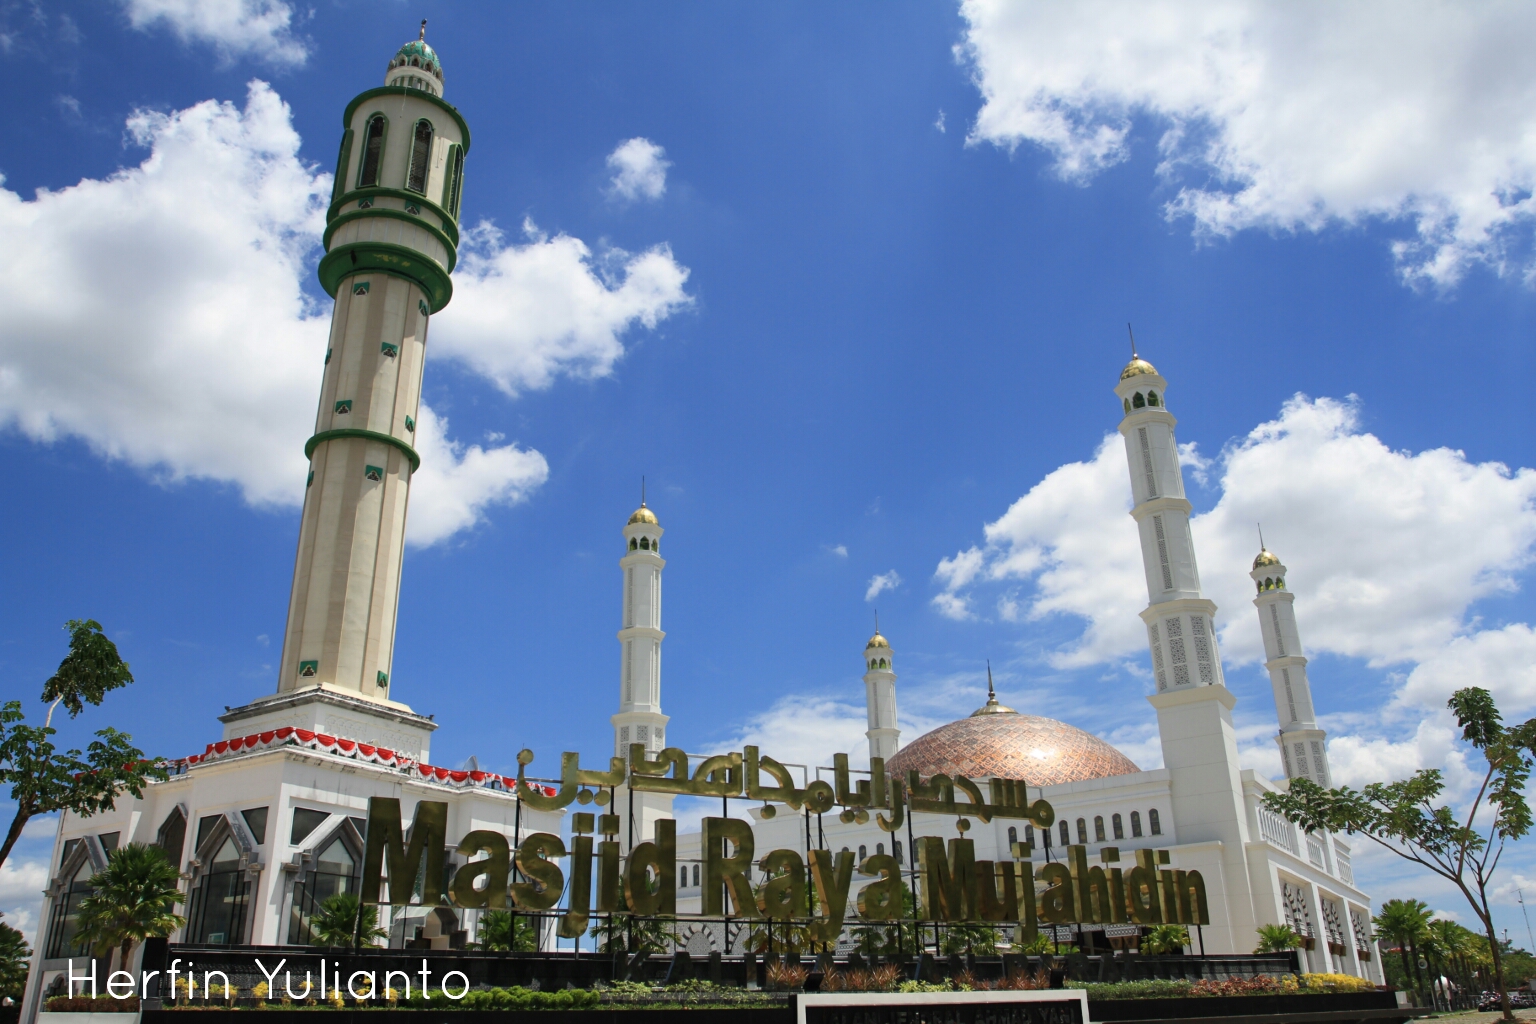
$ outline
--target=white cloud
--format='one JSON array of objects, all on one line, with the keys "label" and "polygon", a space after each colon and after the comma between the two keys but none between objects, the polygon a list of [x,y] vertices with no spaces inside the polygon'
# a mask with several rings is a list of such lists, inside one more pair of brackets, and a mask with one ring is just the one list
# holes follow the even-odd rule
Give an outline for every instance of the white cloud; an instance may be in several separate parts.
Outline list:
[{"label": "white cloud", "polygon": [[523,223],[526,244],[506,244],[500,230],[486,221],[467,231],[456,278],[452,314],[437,324],[433,340],[439,354],[459,359],[512,395],[524,390],[548,387],[559,374],[591,379],[608,375],[625,350],[620,336],[637,323],[649,329],[693,302],[684,289],[690,271],[676,262],[667,246],[661,244],[638,254],[612,248],[596,256],[581,240],[565,235],[545,236],[530,222]]},{"label": "white cloud", "polygon": [[1536,34],[1536,7],[1511,0],[1469,6],[1443,3],[1267,3],[1245,0],[1190,4],[1167,0],[1128,4],[1098,0],[1073,5],[965,0],[961,10],[969,25],[956,55],[970,67],[983,101],[970,138],[1010,148],[1029,141],[1051,153],[1058,176],[1081,184],[1130,155],[1135,117],[1146,117],[1159,132],[1159,177],[1179,190],[1165,208],[1169,217],[1190,217],[1199,236],[1225,236],[1247,228],[1303,232],[1379,218],[1410,223],[1413,233],[1393,248],[1405,278],[1451,285],[1474,264],[1536,273],[1529,245],[1536,208],[1536,65],[1525,58],[1524,41]]},{"label": "white cloud", "polygon": [[[1354,403],[1297,396],[1279,414],[1227,448],[1219,458],[1221,500],[1192,521],[1204,592],[1218,604],[1224,658],[1240,664],[1262,657],[1247,571],[1257,544],[1253,523],[1264,521],[1269,542],[1285,561],[1304,640],[1310,650],[1363,658],[1378,666],[1434,658],[1470,629],[1467,610],[1478,598],[1514,589],[1514,573],[1531,563],[1536,539],[1536,471],[1468,461],[1460,452],[1440,448],[1416,454],[1392,450],[1360,428]],[[1015,581],[1032,582],[1034,592],[1017,601],[1029,621],[1062,612],[1085,620],[1080,636],[1053,654],[1053,663],[1066,668],[1144,656],[1146,639],[1138,614],[1147,600],[1137,535],[1129,515],[1129,486],[1121,438],[1111,434],[1089,462],[1068,464],[1052,472],[985,530],[986,543],[940,562],[936,576],[944,590],[934,601],[941,611],[970,606],[977,586]],[[1513,663],[1530,644],[1530,633],[1516,629],[1501,641],[1479,640],[1478,650],[1501,664]]]},{"label": "white cloud", "polygon": [[240,56],[250,56],[278,66],[304,65],[309,54],[307,44],[292,34],[293,8],[282,0],[122,0],[134,28],[144,30],[160,25],[166,26],[184,43],[211,44],[225,60]]},{"label": "white cloud", "polygon": [[[137,112],[128,123],[131,140],[151,151],[140,164],[28,200],[0,187],[0,303],[7,311],[7,328],[0,336],[0,425],[41,443],[78,437],[103,457],[124,462],[167,482],[196,479],[232,485],[254,506],[293,506],[303,500],[304,442],[311,432],[331,309],[307,299],[331,178],[302,162],[288,108],[268,85],[252,81],[244,108],[210,100],[173,113]],[[580,241],[563,236],[508,248],[486,227],[474,234],[452,306],[432,322],[437,357],[457,355],[508,389],[548,386],[560,374],[606,374],[623,351],[620,335],[633,324],[652,326],[688,301],[681,289],[687,274],[664,249],[593,257]],[[542,455],[515,446],[466,448],[447,439],[422,407],[424,463],[412,493],[411,541],[428,544],[475,522],[490,505],[521,500],[548,475]]]},{"label": "white cloud", "polygon": [[515,444],[490,448],[450,441],[446,437],[448,423],[423,403],[416,434],[422,465],[413,477],[406,540],[414,546],[431,546],[481,521],[486,510],[495,505],[513,505],[525,500],[547,480],[549,470],[545,458],[537,451],[518,448]]},{"label": "white cloud", "polygon": [[665,193],[667,171],[672,162],[665,160],[665,149],[642,136],[622,141],[607,158],[607,166],[615,172],[610,181],[609,195],[631,202],[640,199],[657,200]]},{"label": "white cloud", "polygon": [[42,891],[47,886],[48,866],[46,858],[23,858],[12,854],[0,868],[0,909],[4,914],[5,923],[22,931],[30,942],[35,940],[36,916],[42,902]]},{"label": "white cloud", "polygon": [[757,744],[766,755],[786,764],[830,765],[833,753],[849,753],[851,762],[867,762],[868,753],[866,737],[867,717],[864,707],[823,696],[793,695],[779,699],[767,710],[751,718],[732,735],[716,745],[720,750],[739,750],[746,744]]},{"label": "white cloud", "polygon": [[836,545],[823,545],[824,549],[839,558],[847,559],[848,555],[848,550],[846,546],[841,543]]},{"label": "white cloud", "polygon": [[894,569],[886,573],[873,576],[869,581],[865,595],[866,602],[874,601],[881,593],[890,590],[894,590],[901,585],[903,581],[898,572]]},{"label": "white cloud", "polygon": [[1427,708],[1443,708],[1453,691],[1476,684],[1490,690],[1507,722],[1536,713],[1536,632],[1526,623],[1512,623],[1501,628],[1481,630],[1470,635],[1456,637],[1414,667],[1397,697],[1401,702]]}]

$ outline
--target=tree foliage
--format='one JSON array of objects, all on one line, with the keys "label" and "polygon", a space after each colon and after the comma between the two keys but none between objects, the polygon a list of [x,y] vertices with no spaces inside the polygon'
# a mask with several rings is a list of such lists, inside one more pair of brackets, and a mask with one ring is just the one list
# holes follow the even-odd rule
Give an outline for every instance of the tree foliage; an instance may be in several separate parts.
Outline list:
[{"label": "tree foliage", "polygon": [[1483,927],[1489,943],[1495,984],[1501,995],[1505,1020],[1513,1019],[1489,897],[1490,883],[1506,844],[1524,837],[1532,827],[1532,814],[1524,795],[1536,750],[1536,719],[1506,728],[1490,692],[1477,686],[1456,691],[1447,703],[1462,730],[1462,739],[1482,754],[1487,766],[1475,797],[1460,816],[1441,800],[1445,785],[1440,769],[1423,769],[1404,781],[1369,784],[1359,791],[1344,787],[1326,790],[1304,779],[1293,779],[1287,793],[1265,794],[1265,804],[1308,831],[1360,833],[1384,848],[1447,879],[1461,891]]},{"label": "tree foliage", "polygon": [[1260,939],[1259,943],[1253,952],[1260,954],[1282,952],[1295,949],[1302,945],[1302,937],[1287,924],[1266,924],[1257,929]]},{"label": "tree foliage", "polygon": [[1177,953],[1190,944],[1190,938],[1187,927],[1177,924],[1164,924],[1153,927],[1146,936],[1142,937],[1138,947],[1140,952],[1153,955]]},{"label": "tree foliage", "polygon": [[0,920],[0,998],[9,998],[20,1003],[29,971],[29,962],[32,952],[28,947],[22,932]]},{"label": "tree foliage", "polygon": [[352,947],[356,941],[365,946],[373,945],[376,938],[387,938],[388,933],[378,925],[378,910],[375,904],[361,904],[357,893],[338,892],[321,901],[310,921],[310,928],[313,944],[333,948]]},{"label": "tree foliage", "polygon": [[127,971],[133,947],[147,938],[167,936],[185,923],[185,919],[173,912],[175,905],[185,901],[178,888],[179,872],[159,847],[131,842],[109,854],[106,868],[92,876],[88,882],[94,891],[80,901],[78,937],[91,945],[99,955],[115,947],[121,949],[120,968]]},{"label": "tree foliage", "polygon": [[[0,866],[5,862],[28,821],[34,816],[66,810],[85,816],[112,809],[117,798],[126,792],[138,798],[149,780],[166,778],[164,769],[144,759],[143,752],[131,744],[131,737],[110,727],[99,731],[84,752],[78,749],[59,751],[51,738],[58,732],[51,725],[52,707],[43,726],[27,725],[21,701],[10,701],[0,706],[0,786],[8,787],[17,809],[0,849]],[[92,620],[69,620],[70,648],[56,673],[46,682],[42,698],[65,706],[73,717],[88,703],[99,706],[106,693],[133,681],[127,665],[119,658],[116,646],[102,634],[100,624]]]},{"label": "tree foliage", "polygon": [[528,917],[516,915],[506,910],[490,910],[481,914],[477,930],[477,947],[483,950],[518,952],[535,951],[537,944],[535,931]]}]

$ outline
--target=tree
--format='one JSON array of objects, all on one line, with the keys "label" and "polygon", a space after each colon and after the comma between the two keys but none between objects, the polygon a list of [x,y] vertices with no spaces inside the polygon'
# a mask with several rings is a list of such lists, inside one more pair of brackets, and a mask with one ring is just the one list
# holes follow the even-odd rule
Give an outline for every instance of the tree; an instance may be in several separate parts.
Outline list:
[{"label": "tree", "polygon": [[1428,906],[1423,901],[1394,899],[1385,902],[1373,921],[1379,933],[1385,936],[1398,947],[1403,965],[1405,977],[1413,987],[1423,989],[1423,983],[1417,967],[1417,946],[1427,933],[1427,928],[1431,917]]},{"label": "tree", "polygon": [[99,731],[84,753],[77,748],[59,753],[51,739],[57,732],[50,726],[53,712],[61,702],[74,718],[88,702],[99,706],[107,692],[132,682],[132,677],[113,644],[94,620],[70,620],[65,627],[70,633],[70,650],[44,688],[43,699],[53,702],[42,727],[26,725],[21,701],[10,701],[0,706],[0,785],[8,786],[17,809],[0,850],[0,866],[4,863],[31,817],[66,810],[85,816],[112,809],[124,791],[138,798],[148,781],[167,777],[164,768],[145,760],[142,751],[130,744],[131,737],[109,727]]},{"label": "tree", "polygon": [[[608,953],[620,951],[655,953],[666,953],[672,948],[674,939],[666,919],[648,916],[643,917],[625,913],[603,914],[601,919],[593,922],[589,934],[598,940],[598,951]],[[621,874],[619,889],[619,906],[627,906],[626,891],[627,883]]]},{"label": "tree", "polygon": [[527,952],[536,950],[537,943],[535,932],[527,917],[519,916],[504,910],[493,910],[482,913],[476,930],[479,949],[494,951]]},{"label": "tree", "polygon": [[333,948],[350,947],[356,941],[363,945],[372,945],[375,938],[387,938],[388,933],[378,926],[377,905],[361,904],[357,894],[339,891],[322,901],[311,918],[310,927],[313,944]]},{"label": "tree", "polygon": [[178,888],[179,872],[158,846],[131,843],[110,853],[106,868],[90,877],[89,883],[94,891],[80,901],[78,937],[93,945],[98,955],[107,953],[114,947],[120,949],[120,969],[128,970],[133,946],[147,938],[167,936],[185,923],[185,919],[174,913],[174,906],[184,900]]},{"label": "tree", "polygon": [[1260,940],[1254,952],[1258,954],[1282,952],[1298,948],[1302,943],[1302,937],[1287,924],[1270,924],[1260,926],[1257,930]]},{"label": "tree", "polygon": [[945,927],[940,951],[946,955],[964,954],[968,952],[984,955],[994,955],[997,951],[997,944],[1003,939],[999,929],[989,924],[969,922],[955,922]]},{"label": "tree", "polygon": [[1176,924],[1164,924],[1155,926],[1139,941],[1138,946],[1141,953],[1150,955],[1169,954],[1178,952],[1190,944],[1189,932],[1185,926]]},{"label": "tree", "polygon": [[7,998],[19,1003],[22,998],[29,969],[29,963],[32,951],[28,947],[22,932],[0,921],[0,998]]},{"label": "tree", "polygon": [[1457,690],[1447,702],[1462,729],[1462,738],[1484,756],[1487,767],[1473,801],[1460,819],[1448,805],[1437,805],[1445,786],[1439,769],[1424,769],[1404,781],[1369,784],[1360,792],[1344,787],[1326,790],[1304,779],[1292,780],[1288,792],[1265,794],[1264,803],[1310,833],[1319,830],[1362,834],[1384,848],[1445,878],[1459,889],[1477,917],[1489,940],[1495,986],[1500,995],[1504,1020],[1514,1020],[1489,901],[1489,887],[1506,843],[1524,837],[1532,828],[1532,813],[1523,795],[1536,753],[1536,719],[1506,728],[1490,692],[1480,686]]}]

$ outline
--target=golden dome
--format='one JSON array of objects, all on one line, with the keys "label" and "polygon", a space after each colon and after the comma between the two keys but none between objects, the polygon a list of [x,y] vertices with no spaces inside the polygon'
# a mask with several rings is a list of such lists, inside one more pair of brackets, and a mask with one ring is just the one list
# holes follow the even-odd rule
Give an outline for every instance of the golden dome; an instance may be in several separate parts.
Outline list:
[{"label": "golden dome", "polygon": [[648,524],[659,525],[659,521],[652,511],[647,508],[644,503],[629,517],[627,525],[631,525],[643,523]]},{"label": "golden dome", "polygon": [[889,649],[890,645],[884,636],[877,631],[870,639],[866,646],[866,650],[877,648],[884,648]]},{"label": "golden dome", "polygon": [[1002,710],[979,714],[939,727],[908,744],[887,762],[889,772],[900,777],[915,769],[924,779],[938,773],[981,779],[995,777],[1026,780],[1030,785],[1040,786],[1136,773],[1141,770],[1126,756],[1106,742],[1082,730],[1053,719]]},{"label": "golden dome", "polygon": [[1258,569],[1264,567],[1281,564],[1277,556],[1266,549],[1262,549],[1253,562],[1253,569]]},{"label": "golden dome", "polygon": [[1123,381],[1138,375],[1151,374],[1157,374],[1155,368],[1148,362],[1138,357],[1133,357],[1121,373],[1119,380]]}]

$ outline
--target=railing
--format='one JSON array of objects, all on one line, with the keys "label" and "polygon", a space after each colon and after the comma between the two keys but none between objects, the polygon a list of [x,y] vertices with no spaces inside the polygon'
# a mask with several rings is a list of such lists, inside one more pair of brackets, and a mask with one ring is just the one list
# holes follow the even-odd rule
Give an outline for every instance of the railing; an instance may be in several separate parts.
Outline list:
[{"label": "railing", "polygon": [[1257,810],[1261,836],[1268,842],[1295,855],[1300,856],[1295,827],[1284,818],[1260,804]]},{"label": "railing", "polygon": [[1325,871],[1327,870],[1326,848],[1320,838],[1308,835],[1307,843],[1308,858],[1313,865]]}]

